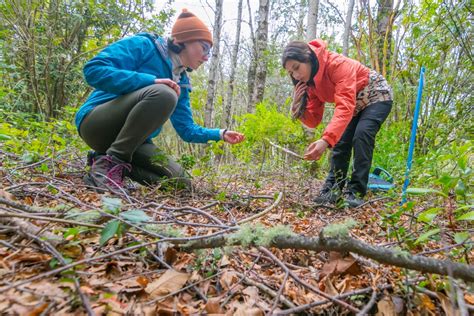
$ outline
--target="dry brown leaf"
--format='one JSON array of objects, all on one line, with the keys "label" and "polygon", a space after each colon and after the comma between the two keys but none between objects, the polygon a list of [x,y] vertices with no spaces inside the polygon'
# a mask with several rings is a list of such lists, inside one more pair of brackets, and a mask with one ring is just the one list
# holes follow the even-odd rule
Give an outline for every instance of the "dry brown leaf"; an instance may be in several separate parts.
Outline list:
[{"label": "dry brown leaf", "polygon": [[180,271],[185,268],[191,265],[192,265],[192,261],[194,260],[194,256],[190,254],[179,254],[178,257],[178,259],[174,261],[173,265],[172,265],[175,270]]},{"label": "dry brown leaf", "polygon": [[349,255],[343,258],[341,254],[337,252],[329,252],[329,260],[324,265],[321,272],[320,276],[321,278],[325,276],[333,275],[337,275],[341,274],[346,273],[353,275],[357,275],[361,273],[360,268],[356,260],[353,256],[349,254]]},{"label": "dry brown leaf", "polygon": [[348,276],[338,283],[336,284],[336,288],[340,294],[348,292],[352,289],[351,280],[352,282],[351,277]]},{"label": "dry brown leaf", "polygon": [[245,296],[244,298],[247,304],[247,305],[252,306],[258,303],[260,300],[258,288],[255,286],[248,286],[250,287],[246,287],[242,292]]},{"label": "dry brown leaf", "polygon": [[220,307],[220,303],[221,297],[215,297],[209,299],[205,306],[205,311],[209,314],[220,314],[224,313],[224,310]]},{"label": "dry brown leaf", "polygon": [[436,308],[433,302],[429,296],[425,294],[421,293],[418,294],[420,301],[421,305],[420,303],[421,310],[425,310],[434,311]]},{"label": "dry brown leaf", "polygon": [[2,189],[0,189],[0,197],[6,199],[11,200],[15,200],[15,197],[10,193]]},{"label": "dry brown leaf", "polygon": [[48,307],[49,303],[45,303],[38,305],[33,308],[23,315],[28,316],[37,316],[41,315],[42,312]]},{"label": "dry brown leaf", "polygon": [[154,306],[147,305],[141,304],[137,304],[133,311],[133,312],[135,315],[152,316],[156,315],[155,311],[156,307]]},{"label": "dry brown leaf", "polygon": [[334,285],[332,281],[329,277],[326,277],[322,280],[324,288],[324,292],[332,296],[335,296],[339,294],[339,292]]},{"label": "dry brown leaf", "polygon": [[220,267],[224,267],[230,264],[230,261],[227,255],[224,255],[221,260],[219,264]]},{"label": "dry brown leaf", "polygon": [[222,287],[225,291],[229,290],[238,280],[238,277],[235,271],[227,270],[221,275],[220,279],[220,283]]},{"label": "dry brown leaf", "polygon": [[396,316],[395,306],[390,297],[386,296],[384,296],[377,304],[378,312],[377,310],[376,316]]},{"label": "dry brown leaf", "polygon": [[165,295],[178,290],[182,288],[189,278],[189,274],[175,271],[176,270],[169,269],[161,276],[156,280],[150,283],[146,286],[145,291],[153,297],[157,297],[160,296]]},{"label": "dry brown leaf", "polygon": [[144,276],[140,276],[136,278],[136,282],[143,287],[146,287],[147,286],[149,282],[148,278],[147,278]]},{"label": "dry brown leaf", "polygon": [[234,313],[233,315],[236,316],[263,316],[264,314],[262,310],[260,308],[247,305],[248,304],[241,304]]},{"label": "dry brown leaf", "polygon": [[467,303],[473,305],[474,305],[474,295],[469,293],[466,293],[464,296],[464,298],[466,302]]},{"label": "dry brown leaf", "polygon": [[40,253],[26,252],[21,252],[23,253],[18,253],[12,256],[7,260],[10,261],[15,261],[16,263],[27,262],[35,263],[36,262],[41,262],[46,261],[51,259],[51,256],[47,254]]},{"label": "dry brown leaf", "polygon": [[441,304],[443,310],[447,316],[458,316],[461,314],[460,313],[459,309],[455,308],[451,302],[450,298],[443,294],[439,292],[437,293],[436,293]]}]

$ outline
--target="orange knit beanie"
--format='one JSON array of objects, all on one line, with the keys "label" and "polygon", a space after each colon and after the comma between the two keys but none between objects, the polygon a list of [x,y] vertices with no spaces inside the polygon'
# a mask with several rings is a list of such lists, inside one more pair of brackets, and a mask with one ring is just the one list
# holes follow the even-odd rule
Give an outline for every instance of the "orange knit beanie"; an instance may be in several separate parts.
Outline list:
[{"label": "orange knit beanie", "polygon": [[199,40],[203,40],[208,42],[212,45],[213,43],[212,38],[212,34],[204,23],[197,17],[186,9],[183,9],[172,28],[171,36],[177,43],[181,43],[189,41]]}]

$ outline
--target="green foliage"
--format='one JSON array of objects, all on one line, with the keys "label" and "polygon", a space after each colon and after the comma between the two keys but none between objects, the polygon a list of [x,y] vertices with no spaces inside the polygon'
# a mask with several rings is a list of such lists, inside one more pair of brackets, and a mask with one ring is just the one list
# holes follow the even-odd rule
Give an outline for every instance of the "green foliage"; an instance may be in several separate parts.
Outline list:
[{"label": "green foliage", "polygon": [[101,234],[99,242],[101,246],[102,246],[114,236],[116,235],[116,234],[120,236],[121,234],[122,223],[118,220],[110,220],[106,225],[102,231]]},{"label": "green foliage", "polygon": [[215,248],[208,250],[196,250],[195,252],[197,256],[194,262],[193,271],[202,271],[206,277],[208,277],[216,273],[218,269],[218,265],[223,256],[223,251],[219,248]]},{"label": "green foliage", "polygon": [[34,1],[0,2],[0,15],[2,22],[2,30],[0,34],[0,72],[8,75],[0,77],[0,104],[11,110],[35,112],[48,118],[59,116],[67,104],[80,104],[88,90],[82,75],[82,67],[84,63],[106,45],[123,37],[141,31],[148,31],[162,34],[171,17],[174,13],[168,3],[160,5],[159,11],[155,11],[153,2],[146,0],[134,1],[132,5],[125,1],[102,0],[98,1],[62,1],[46,2],[35,0]]},{"label": "green foliage", "polygon": [[281,145],[297,152],[302,152],[307,144],[307,143],[301,123],[294,121],[289,117],[279,111],[276,104],[263,103],[257,104],[255,113],[248,113],[236,118],[237,122],[239,123],[238,130],[246,135],[246,141],[238,145],[232,147],[232,151],[236,157],[245,162],[250,162],[256,155],[261,153],[262,149],[269,146],[267,138]]},{"label": "green foliage", "polygon": [[135,224],[146,222],[151,220],[151,219],[143,210],[135,209],[123,212],[120,215],[123,219]]},{"label": "green foliage", "polygon": [[196,162],[196,157],[192,156],[194,155],[183,154],[178,160],[177,162],[185,169],[188,170],[190,170],[195,166]]},{"label": "green foliage", "polygon": [[79,137],[75,126],[71,123],[75,109],[70,108],[66,108],[64,112],[64,118],[60,120],[58,119],[52,119],[48,121],[44,121],[37,115],[27,113],[0,111],[0,135],[4,135],[0,139],[1,146],[7,151],[22,156],[24,163],[32,163],[38,161],[40,157],[47,157],[53,154],[56,155],[64,151],[69,147],[73,147],[85,150],[85,145]]}]

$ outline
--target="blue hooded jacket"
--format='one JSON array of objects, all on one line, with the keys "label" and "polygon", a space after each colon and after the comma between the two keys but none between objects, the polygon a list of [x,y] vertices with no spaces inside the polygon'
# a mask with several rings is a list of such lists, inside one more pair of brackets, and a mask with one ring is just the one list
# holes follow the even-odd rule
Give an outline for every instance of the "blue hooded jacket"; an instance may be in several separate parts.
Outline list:
[{"label": "blue hooded jacket", "polygon": [[[172,79],[172,64],[168,52],[166,40],[156,35],[141,33],[136,35],[122,39],[110,45],[84,65],[84,75],[87,83],[95,89],[78,111],[75,118],[75,123],[78,131],[84,118],[94,107],[134,91],[153,84],[156,78],[167,78]],[[189,95],[191,88],[189,78],[184,71],[178,83],[181,91],[176,107],[170,118],[172,125],[180,137],[186,142],[205,143],[211,140],[220,141],[220,129],[210,129],[197,125],[193,119]],[[147,141],[161,133],[161,127],[148,136]]]}]

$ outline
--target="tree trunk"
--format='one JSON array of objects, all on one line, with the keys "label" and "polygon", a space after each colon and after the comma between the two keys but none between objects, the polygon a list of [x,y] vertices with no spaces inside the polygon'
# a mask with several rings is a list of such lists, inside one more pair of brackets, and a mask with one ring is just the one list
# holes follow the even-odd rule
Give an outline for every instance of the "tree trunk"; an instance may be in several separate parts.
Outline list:
[{"label": "tree trunk", "polygon": [[345,22],[345,26],[343,38],[343,55],[347,56],[348,54],[349,40],[349,35],[351,31],[352,17],[355,0],[350,0],[348,6],[347,14],[346,17]]},{"label": "tree trunk", "polygon": [[270,0],[260,0],[259,4],[258,25],[256,33],[256,39],[255,43],[256,47],[256,66],[254,87],[252,96],[251,101],[249,104],[248,112],[253,112],[255,108],[256,103],[261,102],[263,99],[264,94],[266,77],[267,73],[267,59],[265,55],[265,50],[267,49],[268,35],[268,20],[270,8]]},{"label": "tree trunk", "polygon": [[213,30],[213,39],[214,45],[212,51],[212,60],[211,58],[207,95],[207,100],[205,110],[204,125],[208,127],[212,125],[213,121],[213,116],[214,102],[216,91],[216,86],[220,53],[220,40],[222,24],[222,14],[223,0],[216,0],[215,19]]},{"label": "tree trunk", "polygon": [[234,87],[235,76],[237,65],[238,56],[240,41],[240,37],[242,17],[243,0],[239,0],[238,4],[237,23],[235,37],[235,41],[232,52],[231,61],[231,66],[230,73],[229,82],[226,100],[223,113],[223,126],[230,129],[231,123],[232,110],[232,106]]},{"label": "tree trunk", "polygon": [[386,77],[388,63],[390,60],[393,21],[394,19],[393,0],[380,0],[377,13],[376,37],[377,47],[376,45],[377,53],[377,60],[378,66],[382,75]]},{"label": "tree trunk", "polygon": [[308,23],[307,27],[306,40],[310,41],[316,38],[317,30],[318,16],[319,4],[319,0],[309,0],[308,17]]}]

